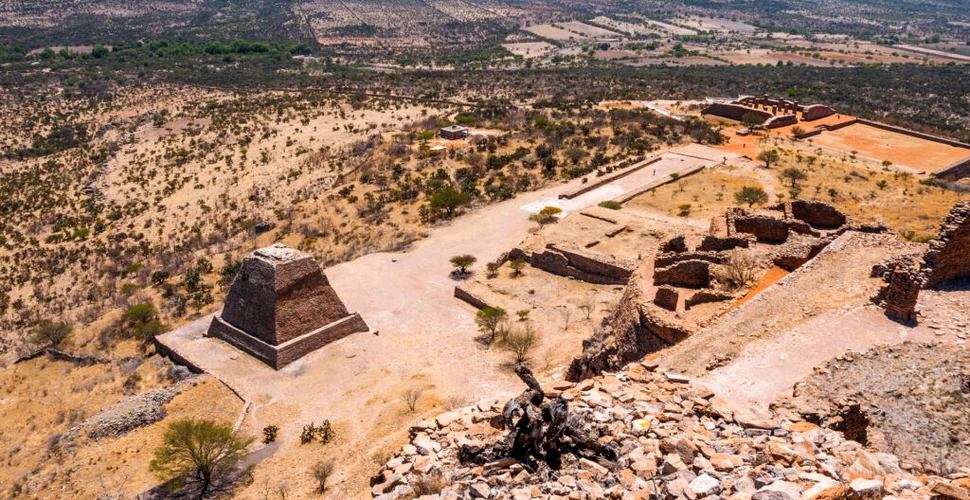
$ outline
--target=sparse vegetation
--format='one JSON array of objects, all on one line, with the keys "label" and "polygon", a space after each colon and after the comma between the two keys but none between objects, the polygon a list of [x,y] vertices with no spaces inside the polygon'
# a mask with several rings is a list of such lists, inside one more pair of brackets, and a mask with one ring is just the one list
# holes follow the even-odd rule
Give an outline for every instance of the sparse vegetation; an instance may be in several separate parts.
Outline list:
[{"label": "sparse vegetation", "polygon": [[468,267],[472,266],[477,260],[477,258],[468,254],[453,256],[449,262],[452,264],[459,275],[466,275],[468,272]]},{"label": "sparse vegetation", "polygon": [[414,413],[416,410],[418,402],[423,393],[423,390],[411,388],[406,390],[401,396],[401,398],[406,404],[409,412]]},{"label": "sparse vegetation", "polygon": [[43,320],[36,328],[30,337],[31,342],[49,347],[55,347],[72,335],[73,331],[73,327],[70,323],[64,322],[53,322],[49,320]]},{"label": "sparse vegetation", "polygon": [[499,348],[510,352],[513,356],[516,364],[525,362],[530,354],[538,344],[539,340],[538,336],[531,324],[526,323],[524,327],[514,329],[506,334],[499,344]]},{"label": "sparse vegetation", "polygon": [[324,461],[319,461],[312,466],[310,471],[311,475],[317,482],[317,490],[321,493],[326,493],[327,483],[334,470],[334,466],[332,462]]},{"label": "sparse vegetation", "polygon": [[742,204],[747,204],[750,208],[755,204],[763,204],[768,202],[768,194],[759,186],[745,186],[740,190],[734,193],[734,197],[737,203]]},{"label": "sparse vegetation", "polygon": [[180,419],[170,423],[163,437],[163,444],[155,452],[155,458],[151,461],[150,468],[160,480],[168,482],[178,488],[191,485],[198,488],[198,498],[203,498],[208,494],[213,483],[227,477],[242,458],[253,439],[237,436],[230,424],[220,424],[206,420]]},{"label": "sparse vegetation", "polygon": [[489,344],[493,342],[496,336],[508,318],[507,312],[503,308],[497,307],[487,307],[480,310],[476,313],[476,323],[481,333],[488,336],[487,341]]},{"label": "sparse vegetation", "polygon": [[280,430],[278,426],[274,425],[270,425],[263,428],[263,444],[269,444],[275,442],[277,438],[279,430]]}]

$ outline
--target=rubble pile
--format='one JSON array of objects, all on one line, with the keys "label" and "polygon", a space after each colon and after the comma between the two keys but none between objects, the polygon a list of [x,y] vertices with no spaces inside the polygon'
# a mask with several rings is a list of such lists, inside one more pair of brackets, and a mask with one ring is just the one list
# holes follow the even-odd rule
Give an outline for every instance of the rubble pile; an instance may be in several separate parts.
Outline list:
[{"label": "rubble pile", "polygon": [[[372,495],[383,500],[420,498],[425,499],[654,499],[685,500],[730,498],[764,500],[903,498],[969,498],[970,469],[962,468],[946,477],[916,476],[894,455],[874,452],[836,432],[796,418],[768,421],[745,419],[711,391],[678,374],[658,373],[653,362],[628,364],[623,371],[603,375],[577,383],[555,382],[540,391],[549,406],[568,413],[567,424],[595,439],[595,446],[577,446],[565,436],[559,449],[571,449],[552,462],[543,460],[541,448],[523,461],[507,456],[495,456],[483,464],[468,460],[468,450],[496,449],[494,445],[510,439],[502,411],[509,403],[490,401],[430,418],[411,428],[411,441],[372,478]],[[557,429],[538,426],[537,435]],[[606,447],[617,453],[600,453]]]}]

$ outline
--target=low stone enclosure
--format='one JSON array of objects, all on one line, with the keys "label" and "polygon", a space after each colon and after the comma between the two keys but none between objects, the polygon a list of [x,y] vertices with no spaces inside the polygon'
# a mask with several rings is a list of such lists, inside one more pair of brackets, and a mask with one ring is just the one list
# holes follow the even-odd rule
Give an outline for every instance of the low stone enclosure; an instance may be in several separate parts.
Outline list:
[{"label": "low stone enclosure", "polygon": [[244,259],[242,267],[232,283],[222,313],[214,317],[205,336],[219,338],[249,354],[277,370],[319,348],[354,333],[368,331],[368,327],[358,313],[349,313],[315,260],[305,253],[278,244],[255,251]]},{"label": "low stone enclosure", "polygon": [[508,253],[508,260],[514,260],[519,259],[524,260],[534,267],[556,275],[570,277],[594,284],[625,284],[629,279],[637,265],[635,262],[579,248],[573,244],[563,243],[549,244],[545,245],[544,249],[534,250],[516,248]]},{"label": "low stone enclosure", "polygon": [[[721,224],[712,224],[712,228],[721,227],[693,244],[682,234],[659,243],[651,271],[647,258],[632,275],[623,296],[606,325],[583,343],[583,355],[574,359],[567,374],[567,380],[580,380],[642,358],[646,355],[681,342],[732,308],[744,290],[723,289],[714,278],[731,266],[748,265],[750,270],[776,266],[790,272],[800,267],[817,255],[841,234],[849,230],[883,232],[883,227],[851,225],[848,218],[833,207],[824,203],[797,200],[758,210],[736,208],[728,210]],[[751,259],[742,264],[733,262],[735,250],[745,252]],[[696,306],[721,302],[723,305],[694,312]]]},{"label": "low stone enclosure", "polygon": [[937,287],[951,281],[970,277],[970,201],[965,201],[956,205],[945,219],[936,238],[930,242],[928,250],[924,253],[906,254],[880,263],[873,267],[872,277],[882,277],[886,284],[874,298],[874,302],[885,308],[886,314],[891,318],[905,322],[916,322],[918,318],[917,304],[921,289]]},{"label": "low stone enclosure", "polygon": [[801,113],[801,121],[812,121],[824,118],[836,113],[830,108],[823,105],[812,105],[804,106],[795,101],[783,99],[773,99],[767,96],[761,97],[742,97],[731,103],[714,103],[703,110],[702,114],[716,116],[741,121],[745,115],[753,115],[758,117],[763,121],[762,126],[767,129],[778,128],[797,124],[799,122],[798,113]]}]

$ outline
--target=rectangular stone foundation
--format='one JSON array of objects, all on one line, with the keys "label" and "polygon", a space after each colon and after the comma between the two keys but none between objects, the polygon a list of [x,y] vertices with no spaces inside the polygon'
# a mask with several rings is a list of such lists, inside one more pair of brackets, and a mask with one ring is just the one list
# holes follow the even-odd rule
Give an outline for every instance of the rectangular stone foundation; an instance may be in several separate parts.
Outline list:
[{"label": "rectangular stone foundation", "polygon": [[311,352],[330,343],[355,333],[369,331],[368,327],[359,314],[354,313],[327,325],[277,346],[270,345],[224,321],[220,316],[215,316],[205,336],[218,338],[251,355],[277,370],[282,368]]}]

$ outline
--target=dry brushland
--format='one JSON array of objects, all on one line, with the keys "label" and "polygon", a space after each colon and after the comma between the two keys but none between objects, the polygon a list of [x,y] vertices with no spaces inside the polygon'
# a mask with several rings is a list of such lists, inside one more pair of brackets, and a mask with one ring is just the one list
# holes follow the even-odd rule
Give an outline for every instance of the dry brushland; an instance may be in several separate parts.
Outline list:
[{"label": "dry brushland", "polygon": [[[265,1],[166,3],[0,1],[0,421],[0,496],[7,498],[303,498],[780,500],[906,498],[970,499],[968,303],[970,271],[969,17],[955,2],[819,2],[817,9],[782,0],[755,13],[735,2],[538,2],[528,8],[509,1]],[[768,96],[728,119],[710,110],[747,94]],[[832,115],[810,120],[807,104],[832,106]]]}]

